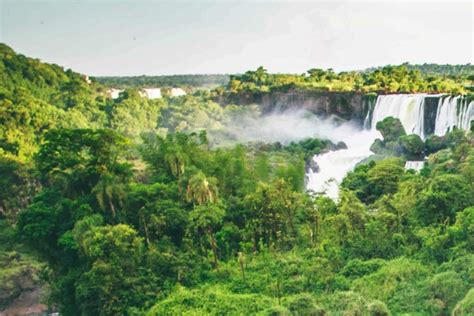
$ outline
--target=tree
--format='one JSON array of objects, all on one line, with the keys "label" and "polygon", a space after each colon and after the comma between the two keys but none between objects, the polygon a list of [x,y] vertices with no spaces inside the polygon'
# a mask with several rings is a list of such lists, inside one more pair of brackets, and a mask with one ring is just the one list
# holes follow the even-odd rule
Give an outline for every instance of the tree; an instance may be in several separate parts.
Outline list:
[{"label": "tree", "polygon": [[214,266],[218,269],[218,262],[217,245],[213,230],[216,225],[220,224],[225,214],[225,212],[221,206],[215,203],[210,202],[196,205],[189,215],[191,224],[193,228],[199,232],[204,232],[208,237],[209,241],[213,254],[214,262]]},{"label": "tree", "polygon": [[123,199],[125,195],[125,188],[124,179],[114,175],[110,173],[104,173],[100,175],[100,179],[96,185],[92,190],[92,193],[95,193],[98,202],[101,209],[110,212],[111,216],[111,222],[114,223],[117,221],[118,214],[117,213],[117,206],[121,206],[123,203]]},{"label": "tree", "polygon": [[415,134],[410,134],[412,135],[407,135],[399,137],[399,142],[403,150],[404,154],[407,158],[409,160],[422,160],[424,157],[424,153],[425,145],[423,141],[419,136]]},{"label": "tree", "polygon": [[374,200],[384,194],[388,194],[395,193],[398,187],[399,180],[405,171],[403,165],[403,161],[396,158],[391,158],[393,159],[388,159],[377,162],[373,168],[369,169],[367,173],[367,177],[371,190]]},{"label": "tree", "polygon": [[127,225],[122,224],[114,226],[93,227],[85,233],[80,241],[85,259],[90,263],[90,267],[77,281],[76,295],[83,314],[94,315],[109,315],[126,314],[129,307],[141,305],[146,295],[143,291],[151,281],[141,277],[140,267],[142,263],[143,249],[143,239],[137,236],[137,232]]},{"label": "tree", "polygon": [[425,224],[449,222],[454,222],[456,212],[461,211],[474,203],[473,198],[474,196],[472,188],[462,176],[458,175],[445,174],[437,176],[430,180],[427,186],[419,194],[415,210],[418,220]]},{"label": "tree", "polygon": [[390,117],[386,117],[381,121],[377,122],[376,127],[376,128],[382,135],[385,143],[393,141],[397,141],[400,136],[402,136],[406,135],[406,133],[403,126],[398,118]]},{"label": "tree", "polygon": [[50,130],[45,136],[44,142],[35,158],[43,183],[52,186],[62,187],[68,197],[75,197],[90,193],[102,178],[107,183],[107,178],[113,176],[122,177],[123,181],[127,181],[130,177],[130,165],[119,160],[128,143],[126,139],[111,130],[95,130],[85,129],[67,130]]},{"label": "tree", "polygon": [[214,178],[207,178],[203,172],[199,171],[190,177],[187,184],[185,197],[187,202],[191,202],[195,205],[202,205],[209,202],[211,203],[217,201],[217,189],[216,182]]}]

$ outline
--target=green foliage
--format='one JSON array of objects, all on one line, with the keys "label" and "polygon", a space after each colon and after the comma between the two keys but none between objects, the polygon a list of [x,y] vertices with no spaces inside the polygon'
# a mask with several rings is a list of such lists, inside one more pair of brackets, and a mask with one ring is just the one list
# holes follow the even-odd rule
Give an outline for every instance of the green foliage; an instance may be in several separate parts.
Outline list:
[{"label": "green foliage", "polygon": [[206,288],[194,290],[190,290],[182,287],[178,287],[171,296],[154,306],[147,314],[148,316],[161,315],[227,315],[250,314],[257,314],[276,304],[275,300],[269,297],[257,294],[235,294],[218,287]]},{"label": "green foliage", "polygon": [[115,100],[110,109],[110,127],[121,134],[129,137],[136,138],[142,133],[158,131],[158,120],[161,108],[165,106],[163,100],[149,100],[140,96],[138,92],[133,90],[127,90],[122,93],[121,97]]},{"label": "green foliage", "polygon": [[472,189],[461,175],[442,175],[432,178],[428,185],[420,194],[416,208],[415,207],[417,218],[424,223],[441,223],[447,221],[453,222],[457,211],[461,211],[466,207],[473,204],[473,193]]},{"label": "green foliage", "polygon": [[186,96],[181,98],[174,98],[168,101],[168,103],[161,112],[161,116],[158,123],[158,126],[172,132],[195,132],[204,129],[211,131],[221,129],[224,116],[224,110],[216,103],[204,97]]},{"label": "green foliage", "polygon": [[425,150],[427,154],[430,154],[435,153],[442,149],[446,148],[443,138],[435,135],[430,135],[425,141]]},{"label": "green foliage", "polygon": [[406,133],[403,127],[403,126],[398,118],[389,117],[385,117],[382,121],[377,122],[376,127],[376,128],[382,135],[385,143],[386,142],[397,141],[400,137],[406,135]]},{"label": "green foliage", "polygon": [[403,64],[396,66],[387,66],[363,72],[344,72],[336,73],[331,69],[324,70],[315,68],[308,70],[306,74],[299,75],[295,74],[269,74],[262,66],[254,71],[248,71],[241,75],[231,75],[230,80],[226,87],[228,93],[246,92],[263,93],[270,91],[286,91],[293,89],[316,91],[354,91],[386,93],[405,93],[428,92],[435,93],[439,92],[456,93],[466,92],[464,87],[469,81],[468,75],[473,73],[472,65],[417,65]]},{"label": "green foliage", "polygon": [[471,288],[464,298],[460,301],[459,301],[454,310],[452,314],[456,316],[461,315],[468,315],[474,313],[474,288]]},{"label": "green foliage", "polygon": [[141,291],[146,283],[140,275],[140,269],[143,253],[143,241],[131,227],[122,224],[114,226],[96,227],[84,233],[80,245],[86,260],[90,263],[90,270],[84,273],[77,282],[76,295],[83,314],[110,315],[124,314],[130,306],[137,306],[145,298]]},{"label": "green foliage", "polygon": [[[286,145],[261,143],[215,146],[233,138],[225,133],[233,118],[261,115],[256,107],[219,106],[206,94],[157,100],[145,100],[133,89],[126,90],[116,101],[106,98],[102,87],[70,71],[21,56],[1,44],[0,141],[0,303],[3,307],[25,290],[36,289],[42,281],[48,285],[48,305],[64,315],[326,315],[469,314],[472,310],[474,251],[474,163],[473,134],[455,129],[442,138],[430,137],[424,144],[416,135],[406,135],[398,119],[388,118],[376,126],[385,137],[372,146],[380,159],[359,165],[343,179],[338,201],[304,191],[304,173],[310,158],[326,149],[343,148],[343,144],[311,138]],[[281,89],[384,91],[457,91],[462,79],[429,78],[405,65],[361,73],[338,73],[313,68],[305,75],[269,74],[263,67],[231,78],[227,93],[250,92],[261,93]],[[386,155],[417,159],[426,153],[430,155],[421,174],[404,170],[402,158],[381,159]],[[131,79],[123,84],[141,85]]]},{"label": "green foliage", "polygon": [[429,283],[429,287],[432,294],[433,299],[442,302],[442,306],[444,306],[444,312],[450,313],[448,312],[453,309],[454,305],[463,297],[467,290],[466,286],[460,275],[453,271],[448,271],[437,274],[430,279]]},{"label": "green foliage", "polygon": [[424,287],[423,283],[429,271],[425,266],[418,262],[403,258],[391,261],[377,271],[367,276],[357,279],[353,284],[353,288],[365,297],[372,299],[376,299],[389,304],[389,306],[397,306],[392,311],[395,313],[410,312],[421,312],[424,310],[412,310],[413,306],[418,306],[419,303],[426,299],[426,295],[424,291],[419,291]]},{"label": "green foliage", "polygon": [[355,192],[358,198],[362,201],[368,203],[372,203],[384,194],[391,194],[396,192],[398,187],[399,182],[404,173],[403,161],[397,158],[391,158],[376,162],[372,162],[368,164],[358,166],[354,171],[350,172],[342,182],[341,187],[349,189]]},{"label": "green foliage", "polygon": [[424,154],[425,145],[423,141],[419,136],[415,134],[410,134],[412,135],[407,135],[399,137],[399,142],[403,150],[404,154],[408,160],[423,160]]},{"label": "green foliage", "polygon": [[316,304],[314,298],[308,294],[303,293],[294,296],[288,299],[288,300],[285,304],[292,315],[304,315],[321,316],[325,315],[325,310],[320,307]]}]

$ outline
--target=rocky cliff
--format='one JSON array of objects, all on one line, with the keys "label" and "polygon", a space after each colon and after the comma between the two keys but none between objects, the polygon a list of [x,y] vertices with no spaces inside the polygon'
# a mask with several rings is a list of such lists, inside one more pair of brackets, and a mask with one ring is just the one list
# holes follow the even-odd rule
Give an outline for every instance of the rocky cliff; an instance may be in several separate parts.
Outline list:
[{"label": "rocky cliff", "polygon": [[259,92],[251,93],[247,92],[243,93],[229,93],[216,98],[216,102],[224,106],[228,104],[246,105],[251,104],[256,104],[260,105],[263,113],[293,109],[304,109],[321,116],[335,115],[342,119],[347,120],[354,119],[362,123],[366,114],[368,109],[368,105],[366,101],[369,97],[360,93],[352,92],[324,92],[302,91],[291,91],[287,92],[271,92],[265,93]]}]

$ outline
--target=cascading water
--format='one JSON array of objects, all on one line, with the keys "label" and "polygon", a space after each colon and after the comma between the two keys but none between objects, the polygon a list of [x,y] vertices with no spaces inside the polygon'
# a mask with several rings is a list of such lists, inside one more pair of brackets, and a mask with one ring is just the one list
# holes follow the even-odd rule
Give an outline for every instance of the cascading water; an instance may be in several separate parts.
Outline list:
[{"label": "cascading water", "polygon": [[171,88],[170,93],[171,96],[173,97],[177,97],[186,95],[186,92],[181,88]]},{"label": "cascading water", "polygon": [[[317,173],[310,169],[307,175],[307,189],[319,193],[323,193],[336,200],[338,196],[338,186],[346,174],[350,171],[361,161],[371,155],[370,147],[375,138],[381,138],[380,134],[376,129],[376,124],[385,118],[391,116],[399,119],[408,134],[416,134],[425,139],[425,99],[428,94],[411,94],[409,95],[379,95],[372,112],[368,106],[368,112],[364,122],[364,130],[356,133],[352,130],[344,131],[344,125],[337,129],[342,132],[337,140],[346,142],[347,149],[334,151],[314,156],[313,160],[319,166]],[[468,103],[463,97],[444,97],[439,95],[429,97],[440,97],[436,115],[435,134],[441,136],[455,126],[466,130],[470,128],[471,121],[474,120],[474,100]],[[424,165],[422,161],[416,161],[407,163],[406,168],[418,170]]]},{"label": "cascading water", "polygon": [[469,102],[460,96],[450,96],[440,98],[438,105],[436,116],[434,135],[442,136],[455,127],[466,130],[470,129],[470,123],[474,118],[474,101]]},{"label": "cascading water", "polygon": [[162,97],[161,93],[161,89],[159,88],[144,88],[143,90],[145,94],[145,96],[149,99],[157,99]]},{"label": "cascading water", "polygon": [[338,195],[338,188],[345,175],[350,171],[361,161],[372,154],[370,150],[370,146],[374,139],[381,134],[368,130],[363,130],[355,133],[353,129],[345,129],[344,125],[339,128],[339,133],[346,136],[341,138],[347,145],[347,149],[341,149],[314,156],[313,159],[318,165],[319,171],[315,173],[311,168],[307,174],[307,189],[319,193],[323,193],[333,199],[337,199]]},{"label": "cascading water", "polygon": [[425,94],[413,94],[411,95],[383,95],[378,97],[372,116],[371,129],[375,131],[377,122],[381,121],[385,118],[391,116],[399,119],[408,134],[416,134],[423,138],[424,138],[424,102]]},{"label": "cascading water", "polygon": [[425,161],[406,161],[405,165],[405,169],[410,170],[410,169],[412,170],[419,171],[424,167]]}]

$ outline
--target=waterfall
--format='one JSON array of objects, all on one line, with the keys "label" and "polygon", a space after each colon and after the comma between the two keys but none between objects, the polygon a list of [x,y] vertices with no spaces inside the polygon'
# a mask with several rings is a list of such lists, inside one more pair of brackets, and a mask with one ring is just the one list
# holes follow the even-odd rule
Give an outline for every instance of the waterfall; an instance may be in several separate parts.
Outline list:
[{"label": "waterfall", "polygon": [[162,97],[161,93],[161,89],[159,88],[145,88],[143,89],[145,96],[149,99],[157,99]]},{"label": "waterfall", "polygon": [[[374,108],[369,105],[364,123],[364,130],[357,132],[350,130],[345,131],[342,126],[334,131],[339,139],[347,144],[347,149],[328,152],[313,157],[314,162],[319,166],[318,171],[309,170],[307,175],[307,183],[306,188],[317,193],[322,193],[334,199],[338,198],[338,186],[347,173],[353,169],[363,159],[371,155],[370,146],[375,138],[381,138],[380,134],[376,129],[376,124],[385,118],[391,116],[400,120],[407,134],[416,134],[424,139],[425,115],[425,99],[428,94],[406,94],[404,95],[378,95]],[[470,128],[471,121],[474,120],[474,101],[468,102],[464,97],[456,96],[430,95],[430,97],[440,97],[436,111],[436,117],[434,133],[441,136],[455,127],[466,130]],[[424,165],[424,161],[407,161],[405,168],[419,171]]]},{"label": "waterfall", "polygon": [[474,100],[468,103],[467,100],[459,96],[447,96],[449,97],[440,98],[438,105],[436,116],[434,135],[442,136],[455,127],[466,130],[470,129],[470,123],[474,118]]},{"label": "waterfall", "polygon": [[366,109],[367,107],[367,114],[364,120],[363,126],[365,130],[370,129],[370,127],[372,114],[373,104],[373,100],[372,98],[368,98],[363,101],[363,109]]},{"label": "waterfall", "polygon": [[124,91],[125,90],[121,89],[112,88],[107,90],[108,93],[112,99],[116,99],[118,98],[120,93]]},{"label": "waterfall", "polygon": [[406,161],[405,165],[405,169],[409,170],[410,169],[417,171],[419,171],[424,167],[425,161]]},{"label": "waterfall", "polygon": [[372,114],[371,129],[375,131],[377,122],[381,121],[385,118],[391,116],[399,119],[401,122],[407,134],[416,134],[423,138],[424,138],[424,102],[425,94],[412,94],[410,95],[384,95],[378,96],[376,104]]},{"label": "waterfall", "polygon": [[171,89],[170,93],[171,97],[177,97],[186,95],[186,92],[181,88],[171,88]]},{"label": "waterfall", "polygon": [[333,199],[338,199],[339,185],[347,173],[354,169],[357,164],[364,159],[372,154],[370,150],[370,146],[375,138],[380,137],[379,132],[375,131],[365,130],[357,131],[349,126],[342,125],[331,132],[338,140],[342,140],[347,144],[347,149],[342,149],[321,154],[313,157],[314,162],[318,165],[319,170],[315,172],[310,168],[306,176],[307,178],[306,189],[317,193],[324,194]]},{"label": "waterfall", "polygon": [[[368,128],[368,122],[371,121],[370,128],[375,131],[377,121],[382,121],[385,117],[391,116],[400,119],[401,122],[407,134],[416,134],[424,139],[426,135],[424,133],[424,120],[425,108],[424,101],[427,95],[425,94],[412,94],[410,95],[382,95],[378,96],[376,104],[372,113],[368,112],[364,123],[364,128]],[[469,102],[463,96],[449,96],[437,95],[439,98],[436,115],[434,134],[438,136],[442,136],[455,127],[466,130],[470,129],[470,123],[474,118],[474,101]]]}]

